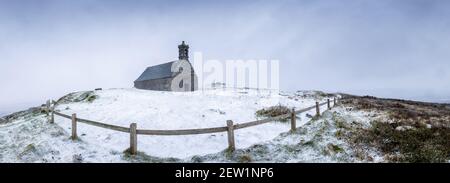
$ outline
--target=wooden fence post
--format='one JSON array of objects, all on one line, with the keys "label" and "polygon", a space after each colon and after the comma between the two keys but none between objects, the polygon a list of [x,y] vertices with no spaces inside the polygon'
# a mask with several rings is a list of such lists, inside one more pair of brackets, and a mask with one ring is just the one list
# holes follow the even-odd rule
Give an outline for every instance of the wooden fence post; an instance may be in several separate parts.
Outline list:
[{"label": "wooden fence post", "polygon": [[72,140],[76,140],[77,138],[77,122],[76,113],[75,113],[73,114],[72,115]]},{"label": "wooden fence post", "polygon": [[45,112],[46,110],[46,115],[49,116],[50,106],[50,100],[47,100],[46,103],[46,109]]},{"label": "wooden fence post", "polygon": [[51,112],[50,123],[54,123],[54,107],[52,107]]},{"label": "wooden fence post", "polygon": [[228,143],[229,147],[227,148],[231,151],[234,151],[235,149],[235,143],[234,134],[233,121],[231,120],[227,120],[228,134],[227,132],[228,138]]},{"label": "wooden fence post", "polygon": [[329,111],[331,108],[330,101],[329,97],[327,100],[327,105]]},{"label": "wooden fence post", "polygon": [[316,101],[316,116],[320,116],[320,108],[319,103],[320,102]]},{"label": "wooden fence post", "polygon": [[295,108],[292,108],[291,117],[291,131],[295,131],[296,129],[296,119]]},{"label": "wooden fence post", "polygon": [[130,154],[135,155],[137,152],[137,124],[135,123],[131,123],[130,126]]}]

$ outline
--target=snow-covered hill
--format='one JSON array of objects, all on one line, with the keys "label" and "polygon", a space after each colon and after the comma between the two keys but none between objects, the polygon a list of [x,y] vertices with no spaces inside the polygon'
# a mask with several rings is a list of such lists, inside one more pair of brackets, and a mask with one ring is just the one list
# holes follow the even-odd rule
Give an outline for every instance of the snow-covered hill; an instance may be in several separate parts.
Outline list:
[{"label": "snow-covered hill", "polygon": [[[71,127],[70,120],[55,116],[55,124],[50,124],[41,107],[35,107],[9,115],[0,118],[0,162],[450,162],[450,147],[448,143],[450,136],[450,106],[446,104],[430,103],[390,99],[384,99],[368,96],[361,97],[344,94],[345,98],[341,104],[325,111],[326,105],[321,108],[322,113],[321,117],[313,117],[315,109],[298,115],[296,132],[290,132],[290,123],[274,122],[235,131],[236,150],[232,153],[227,150],[227,137],[224,132],[211,134],[178,136],[138,136],[138,154],[133,156],[123,152],[129,147],[129,134],[91,126],[81,123],[77,124],[79,140],[73,142],[70,138]],[[316,100],[322,101],[337,96],[317,91],[300,91],[292,93],[244,89],[219,89],[182,93],[138,90],[134,89],[111,89],[100,91],[91,91],[71,93],[58,100],[56,108],[59,112],[70,115],[76,113],[77,117],[127,127],[132,123],[137,123],[139,129],[148,129],[163,130],[204,128],[225,126],[227,120],[233,120],[236,124],[256,120],[256,111],[264,108],[281,105],[298,109],[313,106]]]},{"label": "snow-covered hill", "polygon": [[[256,120],[255,112],[260,109],[277,105],[299,108],[313,106],[316,100],[323,100],[334,96],[318,92],[275,93],[270,91],[263,91],[239,89],[209,90],[183,93],[139,90],[135,89],[110,89],[106,90],[72,93],[58,100],[56,110],[69,115],[76,112],[77,117],[128,127],[130,123],[137,123],[139,129],[150,129],[161,130],[202,128],[226,126],[226,120],[232,120],[236,123],[241,123]],[[48,124],[46,116],[37,108],[29,110],[6,117],[5,122],[0,125],[0,162],[114,162],[131,161],[194,161],[200,157],[204,161],[225,161],[220,155],[227,147],[227,138],[225,133],[178,136],[138,136],[138,150],[142,154],[141,159],[128,159],[122,152],[129,147],[129,134],[108,130],[80,123],[77,129],[80,141],[70,141],[71,121],[61,117],[55,116],[55,124]],[[239,130],[235,132],[236,146],[238,150],[251,148],[259,144],[271,144],[275,143],[282,146],[295,144],[315,136],[316,132],[312,131],[301,138],[286,134],[290,128],[290,123],[274,122]],[[272,161],[328,161],[331,157],[317,156],[324,150],[318,149],[311,149],[303,154],[298,154],[294,157],[276,152],[278,158]],[[298,116],[297,126],[301,127],[308,123],[315,111],[311,110]],[[331,137],[324,137],[323,141],[316,142],[325,147],[330,144],[342,144]],[[368,114],[361,113],[362,124]],[[317,128],[321,123],[314,124],[312,128]],[[325,110],[327,106],[322,106],[321,111]],[[331,112],[324,116],[332,117]],[[333,111],[342,110],[336,107]],[[271,161],[267,158],[260,161]]]},{"label": "snow-covered hill", "polygon": [[[99,97],[91,102],[73,102],[58,105],[56,109],[65,114],[77,113],[78,117],[127,127],[131,123],[137,123],[139,129],[150,129],[161,130],[202,128],[226,126],[226,120],[232,120],[236,123],[246,122],[256,120],[255,112],[260,109],[280,104],[290,107],[302,108],[312,106],[315,102],[315,98],[307,98],[300,100],[296,100],[266,91],[258,92],[254,90],[216,90],[198,91],[190,93],[150,91],[131,89],[112,89],[114,90],[96,91],[94,95]],[[160,157],[167,157],[184,158],[195,155],[201,155],[218,152],[227,148],[226,133],[178,136],[148,136],[140,135],[138,139],[138,150],[150,155]],[[78,132],[83,134],[82,139],[98,146],[109,148],[119,152],[129,147],[129,136],[123,133],[98,128],[86,125],[79,125]],[[257,143],[273,139],[281,133],[289,130],[289,124],[277,123],[271,123],[257,126],[236,131],[236,148],[245,148]],[[66,130],[70,129],[70,120],[57,117],[55,122]],[[306,123],[308,118],[303,117],[299,125]]]}]

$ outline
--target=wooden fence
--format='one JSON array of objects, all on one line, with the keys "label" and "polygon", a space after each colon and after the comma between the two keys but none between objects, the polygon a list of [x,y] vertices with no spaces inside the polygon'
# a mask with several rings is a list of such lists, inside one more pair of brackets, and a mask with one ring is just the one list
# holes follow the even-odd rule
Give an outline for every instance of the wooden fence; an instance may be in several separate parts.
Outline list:
[{"label": "wooden fence", "polygon": [[[82,123],[94,126],[130,134],[130,146],[129,151],[132,155],[137,153],[137,135],[183,135],[206,134],[212,133],[227,132],[228,140],[228,147],[230,151],[235,151],[235,146],[234,131],[245,128],[259,125],[274,121],[278,121],[283,119],[290,118],[290,131],[296,131],[296,115],[316,108],[316,116],[320,116],[320,106],[327,105],[327,109],[331,109],[331,103],[329,98],[327,101],[322,103],[318,102],[313,106],[298,110],[292,109],[291,113],[281,115],[260,120],[236,124],[231,120],[226,120],[226,126],[210,128],[191,129],[175,130],[157,130],[137,129],[137,123],[131,123],[129,127],[118,126],[94,121],[80,118],[78,118],[76,114],[68,115],[55,111],[56,102],[47,101],[45,110],[50,117],[50,123],[54,123],[54,114],[64,118],[70,119],[72,123],[72,133],[71,137],[73,141],[77,139],[77,123]],[[333,103],[333,107],[338,104],[338,99],[334,97]]]}]

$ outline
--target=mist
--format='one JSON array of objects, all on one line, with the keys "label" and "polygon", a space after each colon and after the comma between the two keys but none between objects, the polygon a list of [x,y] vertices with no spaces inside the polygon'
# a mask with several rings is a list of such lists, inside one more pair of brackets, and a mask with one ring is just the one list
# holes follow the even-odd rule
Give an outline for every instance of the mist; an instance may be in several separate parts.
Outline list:
[{"label": "mist", "polygon": [[275,59],[280,61],[280,87],[284,91],[307,90],[321,90],[329,92],[344,92],[353,94],[430,101],[438,101],[450,98],[450,1],[403,0],[393,1],[388,0],[372,1],[345,0],[341,1],[322,0],[284,1],[231,1],[216,3],[201,1],[145,1],[87,0],[71,1],[67,0],[51,1],[0,0],[0,113],[15,111],[44,103],[48,99],[56,99],[68,93],[99,88],[133,88],[133,81],[149,66],[175,60],[178,55],[177,45],[183,40],[189,44],[191,53],[202,52],[204,59]]}]

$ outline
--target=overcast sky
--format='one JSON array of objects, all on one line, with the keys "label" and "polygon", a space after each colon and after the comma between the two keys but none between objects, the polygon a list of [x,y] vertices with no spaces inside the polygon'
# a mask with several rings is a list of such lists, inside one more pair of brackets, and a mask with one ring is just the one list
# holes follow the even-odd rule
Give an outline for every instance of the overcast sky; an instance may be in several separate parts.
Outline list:
[{"label": "overcast sky", "polygon": [[280,61],[281,79],[281,89],[290,91],[308,89],[345,92],[363,95],[367,94],[385,97],[433,100],[450,98],[450,0],[346,0],[260,1],[225,1],[217,3],[198,1],[174,1],[62,0],[46,1],[0,0],[0,112],[22,108],[41,103],[50,98],[56,99],[69,92],[101,88],[129,88],[146,67],[176,59],[178,55],[177,45],[184,39],[189,44],[191,53],[200,51],[206,59],[276,59]]}]

